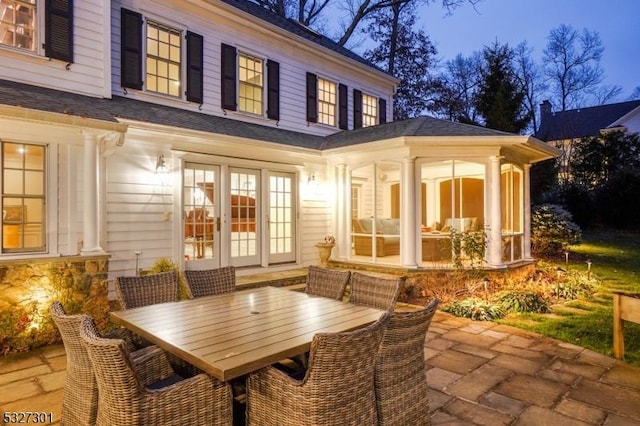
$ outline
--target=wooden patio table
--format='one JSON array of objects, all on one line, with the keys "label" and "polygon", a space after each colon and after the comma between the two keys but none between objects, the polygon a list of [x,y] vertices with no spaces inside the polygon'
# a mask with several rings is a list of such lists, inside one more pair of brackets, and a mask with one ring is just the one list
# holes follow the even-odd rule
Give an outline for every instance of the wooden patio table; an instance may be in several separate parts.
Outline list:
[{"label": "wooden patio table", "polygon": [[272,364],[280,360],[307,352],[314,335],[321,332],[342,332],[364,327],[378,320],[384,311],[270,286],[180,301],[153,305],[110,313],[113,321],[135,332],[166,351],[170,352],[222,381],[228,381]]}]

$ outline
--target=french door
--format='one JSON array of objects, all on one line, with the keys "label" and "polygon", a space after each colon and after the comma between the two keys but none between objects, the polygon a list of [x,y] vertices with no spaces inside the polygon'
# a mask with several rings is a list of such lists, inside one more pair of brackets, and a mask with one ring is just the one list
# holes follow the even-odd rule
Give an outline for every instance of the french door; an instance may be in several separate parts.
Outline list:
[{"label": "french door", "polygon": [[296,181],[294,173],[280,172],[234,167],[224,170],[222,177],[220,166],[186,162],[183,173],[184,245],[185,264],[187,269],[198,269],[215,268],[228,264],[238,267],[264,265],[296,261]]},{"label": "french door", "polygon": [[268,177],[269,182],[268,213],[268,220],[269,228],[268,232],[269,250],[269,264],[295,261],[296,209],[295,175],[288,173],[269,172]]},{"label": "french door", "polygon": [[184,248],[185,264],[191,269],[197,265],[197,269],[216,268],[220,266],[221,241],[220,234],[220,193],[218,189],[220,185],[220,168],[214,165],[191,163],[185,163],[183,175],[183,200]]}]

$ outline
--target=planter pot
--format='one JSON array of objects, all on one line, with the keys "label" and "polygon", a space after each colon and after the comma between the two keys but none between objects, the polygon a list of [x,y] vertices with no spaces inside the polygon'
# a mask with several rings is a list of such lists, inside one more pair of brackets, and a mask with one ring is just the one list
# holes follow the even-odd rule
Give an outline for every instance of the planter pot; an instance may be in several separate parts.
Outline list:
[{"label": "planter pot", "polygon": [[314,246],[316,246],[320,260],[320,264],[323,266],[327,266],[329,258],[330,258],[332,250],[335,245],[335,244],[322,243],[318,243]]}]

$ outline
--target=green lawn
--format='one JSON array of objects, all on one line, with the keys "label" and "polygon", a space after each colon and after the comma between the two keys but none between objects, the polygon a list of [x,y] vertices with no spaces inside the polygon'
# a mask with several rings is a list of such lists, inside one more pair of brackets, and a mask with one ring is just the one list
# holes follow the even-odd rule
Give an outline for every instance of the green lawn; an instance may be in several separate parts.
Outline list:
[{"label": "green lawn", "polygon": [[[587,272],[589,260],[591,264],[591,272],[599,281],[596,294],[586,299],[568,302],[560,306],[555,306],[553,314],[513,314],[498,322],[537,332],[541,334],[588,348],[601,353],[611,356],[613,343],[612,291],[622,291],[632,293],[640,293],[640,233],[608,231],[609,232],[584,232],[582,244],[570,248],[569,261],[566,265],[564,256],[560,259],[545,260],[559,267]],[[625,322],[625,361],[640,367],[640,325]]]}]

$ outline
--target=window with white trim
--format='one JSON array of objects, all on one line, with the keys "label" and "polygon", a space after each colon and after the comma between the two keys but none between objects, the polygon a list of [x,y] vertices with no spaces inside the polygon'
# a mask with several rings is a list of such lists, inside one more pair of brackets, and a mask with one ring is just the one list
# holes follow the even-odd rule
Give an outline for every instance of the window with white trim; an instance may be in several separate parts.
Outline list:
[{"label": "window with white trim", "polygon": [[36,51],[37,47],[36,39],[37,23],[37,17],[36,0],[0,0],[0,44],[8,46],[32,51]]},{"label": "window with white trim", "polygon": [[238,106],[240,111],[258,115],[263,115],[263,97],[264,83],[263,60],[254,56],[243,53],[238,53],[238,77],[239,83]]},{"label": "window with white trim", "polygon": [[46,248],[45,240],[46,230],[45,212],[46,202],[46,172],[45,167],[46,147],[42,145],[7,142],[1,142],[2,193],[1,204],[3,216],[2,231],[2,253],[43,252]]},{"label": "window with white trim", "polygon": [[337,85],[336,83],[319,77],[317,81],[318,93],[318,123],[334,126],[336,125],[337,95]]},{"label": "window with white trim", "polygon": [[147,21],[146,30],[146,44],[147,48],[146,53],[146,90],[177,97],[181,97],[181,42],[182,36],[181,31],[156,23],[152,21]]},{"label": "window with white trim", "polygon": [[363,127],[367,127],[376,125],[377,123],[378,112],[377,109],[378,102],[376,97],[368,95],[363,93],[362,98],[362,111]]}]

